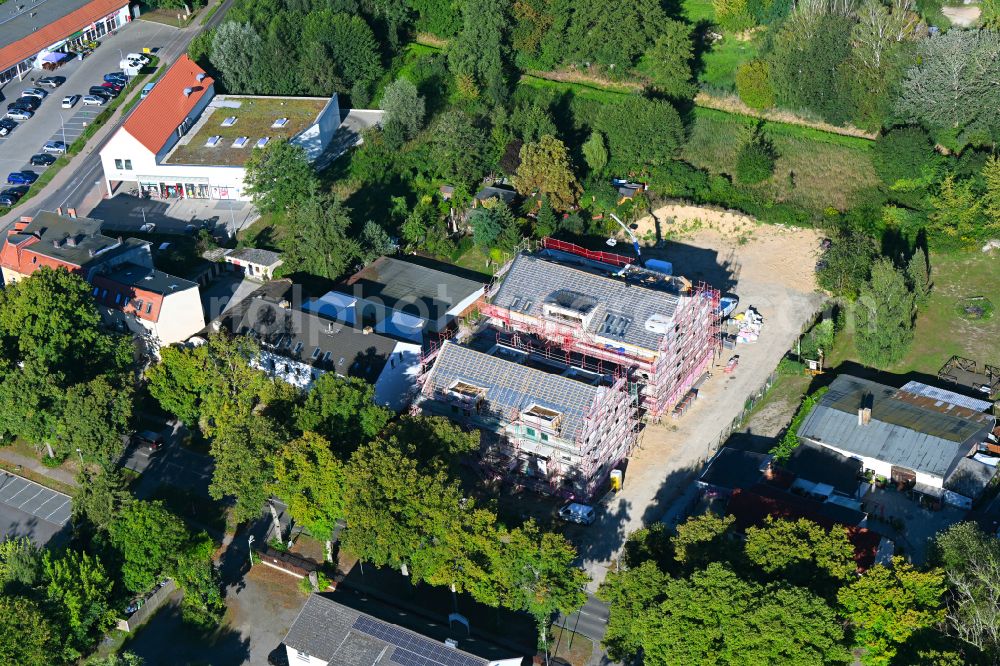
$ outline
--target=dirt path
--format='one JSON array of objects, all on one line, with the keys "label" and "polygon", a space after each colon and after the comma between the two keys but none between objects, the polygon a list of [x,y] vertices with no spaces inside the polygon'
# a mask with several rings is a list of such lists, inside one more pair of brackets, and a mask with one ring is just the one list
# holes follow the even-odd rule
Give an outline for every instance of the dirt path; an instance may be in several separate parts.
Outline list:
[{"label": "dirt path", "polygon": [[764,119],[771,121],[803,126],[831,133],[874,140],[878,137],[874,134],[851,126],[844,127],[833,125],[819,121],[811,121],[787,111],[777,110],[767,110],[763,111],[751,108],[734,96],[726,97],[714,96],[702,91],[695,96],[695,104],[702,107]]},{"label": "dirt path", "polygon": [[966,28],[973,26],[979,21],[981,14],[981,8],[976,5],[970,5],[966,6],[946,6],[942,8],[942,14],[949,19],[954,26]]},{"label": "dirt path", "polygon": [[[629,533],[662,517],[669,503],[685,488],[719,439],[720,432],[742,409],[746,398],[760,387],[824,300],[814,289],[813,271],[821,235],[817,231],[760,225],[751,218],[728,212],[690,206],[670,205],[655,211],[669,240],[662,248],[650,248],[644,253],[674,262],[674,272],[695,280],[703,280],[740,296],[740,312],[751,304],[764,316],[764,327],[759,342],[725,351],[711,368],[712,376],[701,388],[698,399],[681,420],[668,419],[645,428],[638,451],[629,460],[623,491],[606,505],[578,545],[585,568],[597,583],[602,580]],[[737,370],[729,375],[721,371],[734,352],[741,356]],[[650,217],[639,221],[639,231],[652,231],[655,222]]]}]

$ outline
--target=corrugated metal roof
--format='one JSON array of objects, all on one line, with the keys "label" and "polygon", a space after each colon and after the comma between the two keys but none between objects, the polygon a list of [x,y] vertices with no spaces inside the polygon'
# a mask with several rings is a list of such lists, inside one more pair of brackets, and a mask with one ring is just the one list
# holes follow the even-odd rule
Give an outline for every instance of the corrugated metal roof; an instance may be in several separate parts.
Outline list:
[{"label": "corrugated metal roof", "polygon": [[570,294],[574,296],[579,307],[593,313],[587,329],[591,334],[612,341],[619,341],[645,349],[657,350],[664,332],[648,329],[647,322],[656,315],[659,327],[673,319],[680,298],[675,294],[647,287],[619,278],[609,277],[529,255],[520,255],[515,258],[494,300],[494,305],[542,318],[544,303],[562,304]]},{"label": "corrugated metal roof", "polygon": [[496,411],[523,410],[534,404],[559,412],[562,416],[559,426],[560,436],[571,441],[582,431],[588,409],[606,388],[593,386],[576,380],[535,369],[445,341],[428,379],[429,385],[436,390],[448,391],[458,380],[486,390],[485,400],[489,408]]},{"label": "corrugated metal roof", "polygon": [[[933,410],[895,398],[894,388],[842,374],[834,381],[826,395],[804,421],[798,432],[800,437],[856,454],[943,478],[956,460],[969,452],[977,434],[987,431],[990,426],[978,420]],[[858,425],[858,410],[867,399],[873,410],[868,425]]]},{"label": "corrugated metal roof", "polygon": [[900,391],[935,400],[945,404],[959,406],[979,412],[988,412],[992,407],[992,402],[967,396],[948,390],[935,387],[916,381],[911,381],[901,387]]}]

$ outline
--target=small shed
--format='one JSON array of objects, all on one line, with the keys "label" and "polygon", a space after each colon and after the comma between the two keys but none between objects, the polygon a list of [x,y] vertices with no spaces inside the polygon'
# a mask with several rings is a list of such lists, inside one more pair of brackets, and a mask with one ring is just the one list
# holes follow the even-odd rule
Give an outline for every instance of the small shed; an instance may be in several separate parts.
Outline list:
[{"label": "small shed", "polygon": [[262,281],[273,279],[275,270],[282,264],[281,254],[272,251],[254,248],[244,248],[227,252],[224,258],[225,262],[243,268],[247,278]]}]

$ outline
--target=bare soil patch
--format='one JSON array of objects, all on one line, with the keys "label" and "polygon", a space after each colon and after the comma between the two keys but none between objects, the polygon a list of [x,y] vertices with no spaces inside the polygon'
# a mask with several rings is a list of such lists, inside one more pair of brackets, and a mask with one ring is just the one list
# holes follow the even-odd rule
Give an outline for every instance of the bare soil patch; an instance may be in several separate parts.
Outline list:
[{"label": "bare soil patch", "polygon": [[942,14],[948,18],[954,26],[966,28],[976,25],[980,19],[981,13],[981,8],[977,5],[967,5],[963,6],[946,6],[941,9]]}]

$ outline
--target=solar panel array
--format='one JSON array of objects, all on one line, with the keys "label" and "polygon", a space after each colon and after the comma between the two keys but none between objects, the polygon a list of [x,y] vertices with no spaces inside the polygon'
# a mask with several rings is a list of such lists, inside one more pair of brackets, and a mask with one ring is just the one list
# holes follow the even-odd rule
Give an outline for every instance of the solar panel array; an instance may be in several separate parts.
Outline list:
[{"label": "solar panel array", "polygon": [[396,626],[362,615],[354,621],[353,628],[372,637],[392,645],[396,648],[390,657],[390,661],[401,666],[485,666],[486,660],[472,656],[437,642],[425,638]]}]

